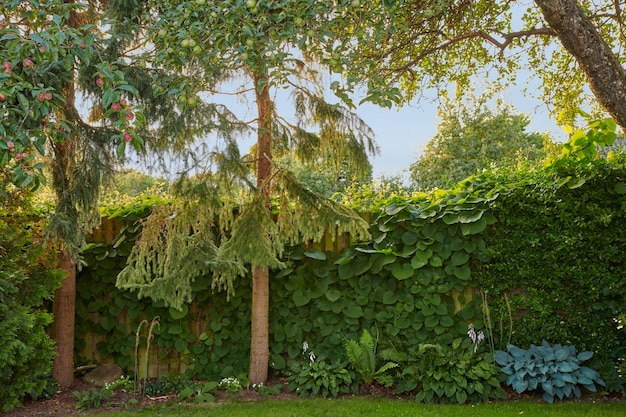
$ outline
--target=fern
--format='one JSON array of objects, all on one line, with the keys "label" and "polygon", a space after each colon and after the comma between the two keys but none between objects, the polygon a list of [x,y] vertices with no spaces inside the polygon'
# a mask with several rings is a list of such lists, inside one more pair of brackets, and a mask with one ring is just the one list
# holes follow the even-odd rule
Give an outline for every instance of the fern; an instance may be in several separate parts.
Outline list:
[{"label": "fern", "polygon": [[357,373],[361,376],[365,385],[370,385],[375,381],[385,386],[390,386],[394,383],[390,375],[386,374],[387,371],[398,366],[398,364],[390,361],[377,368],[376,353],[376,344],[370,333],[365,329],[359,341],[351,340],[346,340],[344,344],[347,358],[354,368]]}]

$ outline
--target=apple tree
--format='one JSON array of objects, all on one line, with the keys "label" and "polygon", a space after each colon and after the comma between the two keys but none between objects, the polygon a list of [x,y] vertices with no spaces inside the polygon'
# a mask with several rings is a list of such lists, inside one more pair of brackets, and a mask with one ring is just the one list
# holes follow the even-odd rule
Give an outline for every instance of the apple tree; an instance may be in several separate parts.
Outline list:
[{"label": "apple tree", "polygon": [[[97,201],[102,186],[113,169],[113,151],[121,143],[130,143],[139,148],[142,141],[135,131],[142,126],[142,114],[123,104],[123,96],[136,94],[136,90],[127,83],[121,70],[124,64],[116,60],[102,60],[99,54],[99,25],[97,5],[60,0],[30,1],[9,1],[0,2],[0,61],[2,65],[0,76],[0,166],[5,180],[0,185],[0,198],[9,198],[21,188],[36,189],[46,181],[46,169],[51,172],[52,186],[56,195],[55,210],[48,227],[48,235],[57,239],[62,250],[61,263],[68,275],[55,295],[53,309],[55,320],[52,331],[58,345],[53,374],[63,388],[71,385],[73,378],[74,305],[75,293],[74,266],[84,242],[85,233],[99,218]],[[106,109],[96,123],[90,124],[79,113],[76,74],[88,66],[95,68],[94,76],[85,81],[99,90],[98,105]]]},{"label": "apple tree", "polygon": [[[442,88],[453,81],[461,93],[466,90],[474,76],[488,76],[499,80],[505,86],[514,81],[520,73],[527,72],[541,83],[541,88],[536,92],[556,113],[560,113],[564,124],[570,123],[583,103],[599,103],[622,128],[626,128],[626,74],[623,50],[626,45],[625,9],[623,2],[610,0],[538,0],[521,2],[510,0],[431,0],[427,1],[392,0],[377,2],[363,2],[351,25],[335,32],[342,48],[342,63],[348,75],[347,83],[341,86],[342,91],[350,91],[356,84],[350,80],[368,80],[369,99],[389,104],[418,97],[428,88]],[[401,97],[395,87],[403,93]]]}]

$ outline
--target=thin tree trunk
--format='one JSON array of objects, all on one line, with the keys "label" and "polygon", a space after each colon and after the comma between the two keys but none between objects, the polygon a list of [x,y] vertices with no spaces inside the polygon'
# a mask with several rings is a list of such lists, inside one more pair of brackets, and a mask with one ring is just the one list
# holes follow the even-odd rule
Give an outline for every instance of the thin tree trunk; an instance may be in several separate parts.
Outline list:
[{"label": "thin tree trunk", "polygon": [[51,328],[53,338],[56,342],[56,354],[53,367],[53,376],[59,383],[60,389],[66,389],[73,385],[74,381],[74,352],[75,318],[76,280],[76,272],[74,263],[69,255],[66,253],[61,255],[60,263],[60,267],[67,272],[67,276],[62,282],[61,286],[55,293],[53,305],[53,314],[54,322]]},{"label": "thin tree trunk", "polygon": [[[251,384],[261,384],[267,382],[269,358],[269,272],[267,267],[260,266],[253,269],[252,284],[251,338],[249,378]],[[262,193],[265,202],[269,207],[270,197],[270,187],[272,155],[271,150],[272,135],[271,130],[273,110],[272,103],[266,83],[268,77],[264,74],[255,74],[253,77],[255,85],[256,99],[258,111],[258,125],[257,182],[258,192]],[[256,86],[264,85],[260,92]]]},{"label": "thin tree trunk", "polygon": [[599,33],[587,14],[581,8],[576,0],[535,0],[536,4],[540,7],[547,22],[557,35],[566,50],[574,56],[588,80],[591,89],[599,102],[626,132],[626,71],[614,53]]}]

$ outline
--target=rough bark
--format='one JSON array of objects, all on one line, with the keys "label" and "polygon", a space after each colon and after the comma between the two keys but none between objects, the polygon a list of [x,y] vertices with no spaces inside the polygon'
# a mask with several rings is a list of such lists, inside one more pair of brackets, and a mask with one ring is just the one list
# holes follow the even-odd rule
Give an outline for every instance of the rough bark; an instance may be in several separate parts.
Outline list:
[{"label": "rough bark", "polygon": [[60,267],[67,272],[66,278],[62,281],[62,285],[55,293],[53,305],[53,312],[54,322],[51,328],[52,336],[56,343],[56,354],[53,366],[53,376],[59,383],[60,389],[66,389],[73,385],[74,379],[74,357],[75,315],[76,283],[76,273],[75,266],[71,258],[68,254],[62,254],[60,260]]},{"label": "rough bark", "polygon": [[597,30],[590,19],[580,7],[576,0],[534,0],[541,9],[546,21],[555,32],[566,50],[574,56],[588,80],[591,89],[598,101],[624,130],[626,130],[626,72],[616,56]]},{"label": "rough bark", "polygon": [[[249,378],[251,384],[261,384],[267,382],[269,359],[269,272],[267,267],[257,267],[253,269],[252,284],[251,340]],[[256,74],[253,78],[256,86],[263,85],[262,91],[255,87],[258,112],[257,171],[257,184],[258,192],[262,193],[266,203],[269,207],[272,162],[271,143],[272,138],[271,131],[271,125],[273,112],[271,99],[265,82],[267,78],[264,74]]]}]

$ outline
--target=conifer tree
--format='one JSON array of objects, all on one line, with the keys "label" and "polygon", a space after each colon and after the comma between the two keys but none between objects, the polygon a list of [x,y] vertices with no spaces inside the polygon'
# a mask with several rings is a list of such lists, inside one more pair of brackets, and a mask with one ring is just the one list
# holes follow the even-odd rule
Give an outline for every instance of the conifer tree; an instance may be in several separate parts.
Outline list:
[{"label": "conifer tree", "polygon": [[[347,3],[343,1],[286,0],[280,1],[232,1],[216,2],[171,0],[148,2],[148,37],[155,48],[150,54],[154,65],[167,70],[178,69],[186,78],[181,87],[168,90],[191,107],[201,102],[198,92],[212,96],[226,81],[247,80],[241,92],[249,92],[256,107],[254,126],[242,121],[234,125],[251,127],[256,135],[255,155],[243,156],[233,141],[213,150],[206,156],[211,165],[194,178],[181,178],[177,188],[181,197],[173,206],[157,209],[145,224],[141,240],[132,252],[128,267],[118,276],[117,286],[139,290],[139,295],[160,299],[177,308],[191,298],[191,281],[212,275],[214,286],[229,290],[237,276],[252,270],[251,345],[249,379],[254,384],[264,383],[267,378],[269,353],[268,339],[269,268],[282,268],[281,256],[286,245],[296,244],[309,239],[320,240],[325,230],[347,231],[356,236],[368,236],[367,224],[353,212],[302,187],[289,171],[277,165],[273,154],[284,149],[293,149],[296,156],[305,160],[315,160],[330,153],[335,157],[327,160],[339,169],[344,162],[367,168],[367,151],[376,151],[371,130],[358,118],[342,106],[325,102],[320,76],[322,68],[314,62],[324,61],[332,53],[334,41],[327,26],[330,14],[343,13]],[[283,88],[290,91],[296,113],[293,121],[279,114],[274,98]],[[313,44],[327,46],[324,53],[308,54]]]}]

